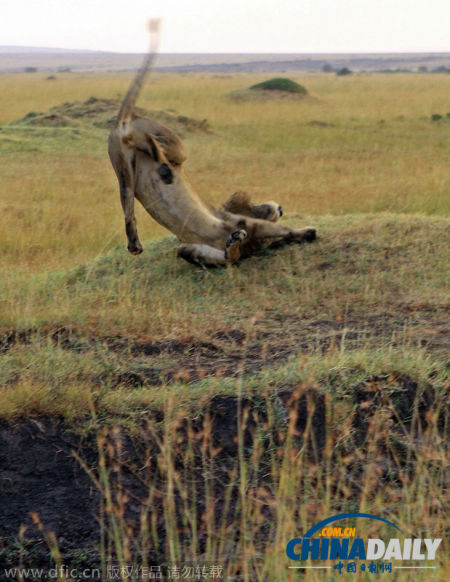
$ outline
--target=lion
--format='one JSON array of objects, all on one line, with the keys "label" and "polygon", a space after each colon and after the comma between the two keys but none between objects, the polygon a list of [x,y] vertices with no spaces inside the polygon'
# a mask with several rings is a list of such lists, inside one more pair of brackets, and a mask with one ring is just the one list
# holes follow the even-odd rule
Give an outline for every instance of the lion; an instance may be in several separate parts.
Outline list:
[{"label": "lion", "polygon": [[182,142],[175,132],[159,123],[136,115],[134,109],[141,88],[154,59],[159,32],[159,22],[151,20],[150,27],[151,44],[149,52],[121,104],[116,127],[110,133],[108,144],[109,156],[119,183],[120,197],[124,215],[128,251],[135,255],[142,253],[143,248],[138,235],[134,207],[135,197],[155,220],[174,234],[181,241],[176,255],[190,262],[204,266],[231,264],[252,253],[266,243],[302,241],[310,242],[316,238],[316,229],[312,227],[296,229],[276,223],[283,213],[281,206],[272,201],[262,204],[252,204],[248,194],[241,191],[234,193],[221,209],[212,208],[200,199],[184,178],[183,164],[187,158]]}]

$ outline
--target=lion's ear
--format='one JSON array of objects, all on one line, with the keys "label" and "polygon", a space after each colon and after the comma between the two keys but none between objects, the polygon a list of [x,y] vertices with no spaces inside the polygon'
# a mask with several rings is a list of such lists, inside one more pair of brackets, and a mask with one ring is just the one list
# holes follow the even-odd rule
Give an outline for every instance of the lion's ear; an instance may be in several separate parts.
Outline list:
[{"label": "lion's ear", "polygon": [[161,151],[157,143],[156,138],[152,135],[135,130],[122,136],[122,140],[123,144],[129,147],[145,153],[151,157],[155,162],[160,163],[162,159]]},{"label": "lion's ear", "polygon": [[155,162],[159,163],[163,160],[162,159],[161,151],[157,143],[156,139],[153,135],[147,134],[146,137],[146,141],[149,151],[147,151],[152,158]]}]

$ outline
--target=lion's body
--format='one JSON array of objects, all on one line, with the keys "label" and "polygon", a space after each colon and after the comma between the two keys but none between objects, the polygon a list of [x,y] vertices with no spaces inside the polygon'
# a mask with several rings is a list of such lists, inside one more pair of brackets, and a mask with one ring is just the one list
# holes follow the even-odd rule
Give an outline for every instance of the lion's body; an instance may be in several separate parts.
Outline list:
[{"label": "lion's body", "polygon": [[128,241],[128,250],[135,255],[143,251],[139,240],[134,212],[134,197],[138,200],[154,219],[176,235],[181,243],[177,254],[189,261],[204,264],[222,264],[233,262],[251,252],[264,241],[277,239],[302,241],[315,239],[315,229],[310,227],[298,230],[272,224],[282,216],[282,207],[273,202],[257,205],[252,204],[248,195],[242,192],[235,193],[220,211],[211,208],[200,199],[185,180],[182,165],[186,158],[181,140],[172,130],[154,121],[138,117],[134,113],[134,104],[154,55],[150,54],[129,90],[121,107],[117,127],[111,131],[108,146],[109,155],[118,179]]},{"label": "lion's body", "polygon": [[136,157],[136,170],[137,178],[135,188],[135,196],[154,219],[176,235],[181,242],[188,243],[206,243],[215,246],[221,246],[221,242],[226,240],[229,232],[224,231],[223,222],[214,216],[209,209],[189,186],[180,174],[184,171],[180,168],[172,168],[172,182],[168,184],[164,183],[159,177],[155,178],[155,174],[144,153]]}]

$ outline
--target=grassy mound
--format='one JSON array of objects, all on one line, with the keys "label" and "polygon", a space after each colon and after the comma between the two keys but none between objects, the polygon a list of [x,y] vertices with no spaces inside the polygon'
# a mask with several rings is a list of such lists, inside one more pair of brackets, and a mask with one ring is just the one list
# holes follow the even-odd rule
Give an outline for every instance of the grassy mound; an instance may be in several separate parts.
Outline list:
[{"label": "grassy mound", "polygon": [[[89,124],[102,129],[111,129],[116,123],[118,111],[120,107],[120,101],[111,99],[100,99],[92,97],[84,102],[67,102],[56,106],[43,113],[31,112],[14,123],[33,126],[56,127],[78,126],[82,123]],[[141,116],[151,118],[171,128],[182,136],[189,132],[209,132],[209,125],[207,120],[199,120],[172,112],[163,110],[150,111],[142,108],[136,108],[136,113]]]},{"label": "grassy mound", "polygon": [[268,80],[251,86],[249,90],[278,91],[298,94],[305,95],[309,93],[306,88],[292,80],[287,78],[273,78]]},{"label": "grassy mound", "polygon": [[262,101],[276,99],[301,99],[308,98],[308,92],[306,88],[292,80],[287,78],[274,78],[254,85],[247,89],[239,89],[231,91],[228,95],[231,99],[241,101]]}]

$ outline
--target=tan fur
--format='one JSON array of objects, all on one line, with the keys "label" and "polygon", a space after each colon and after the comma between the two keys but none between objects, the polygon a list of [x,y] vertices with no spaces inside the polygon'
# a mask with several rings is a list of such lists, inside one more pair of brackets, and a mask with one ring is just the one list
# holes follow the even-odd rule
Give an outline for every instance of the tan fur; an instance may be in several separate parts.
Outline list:
[{"label": "tan fur", "polygon": [[[152,217],[176,235],[182,244],[179,249],[179,256],[193,262],[204,264],[222,264],[235,262],[243,255],[250,253],[264,241],[280,239],[287,241],[309,241],[315,239],[315,229],[311,227],[298,230],[273,224],[282,214],[281,207],[273,202],[258,205],[252,204],[247,193],[236,192],[225,205],[223,211],[214,211],[198,197],[185,180],[182,165],[186,158],[181,140],[172,130],[153,121],[135,116],[134,108],[140,89],[153,61],[155,48],[154,42],[153,47],[131,86],[122,104],[119,114],[117,127],[111,131],[108,147],[111,162],[118,178],[129,251],[135,255],[143,251],[138,235],[134,209],[134,199],[137,198]],[[154,25],[153,32],[158,30]]]},{"label": "tan fur", "polygon": [[224,209],[232,213],[245,215],[251,211],[251,200],[250,196],[247,192],[243,191],[236,191],[223,206]]},{"label": "tan fur", "polygon": [[252,204],[250,196],[246,191],[236,191],[223,206],[226,211],[251,217],[258,218],[275,222],[282,216],[282,207],[276,203],[272,201],[260,204]]}]

